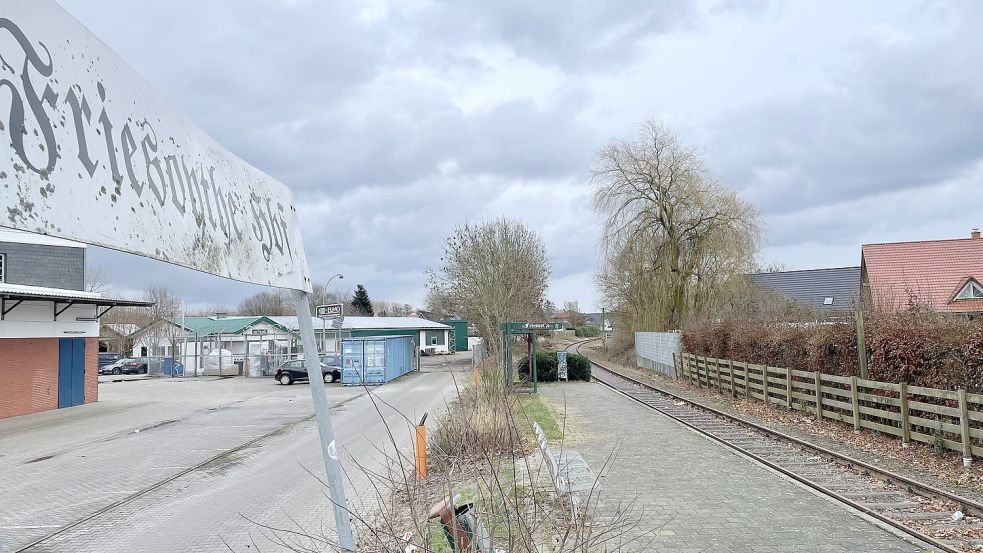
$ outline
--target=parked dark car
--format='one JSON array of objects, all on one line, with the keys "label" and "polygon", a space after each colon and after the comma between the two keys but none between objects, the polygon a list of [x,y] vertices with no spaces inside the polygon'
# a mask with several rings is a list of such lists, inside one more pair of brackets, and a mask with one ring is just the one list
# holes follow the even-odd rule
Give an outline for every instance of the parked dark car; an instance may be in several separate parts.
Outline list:
[{"label": "parked dark car", "polygon": [[[304,360],[292,360],[284,363],[277,369],[274,377],[281,385],[290,385],[295,382],[308,380],[308,375],[304,365]],[[340,380],[341,376],[341,358],[337,356],[333,356],[326,355],[320,357],[322,374],[322,378],[326,384]]]},{"label": "parked dark car", "polygon": [[122,358],[121,354],[116,353],[100,352],[98,355],[98,366],[100,369],[108,365],[112,365]]},{"label": "parked dark car", "polygon": [[116,362],[99,368],[99,374],[112,374],[116,375],[123,374],[147,374],[148,370],[148,360],[144,357],[137,357],[135,358],[125,358],[117,360]]},{"label": "parked dark car", "polygon": [[104,366],[100,366],[98,370],[98,374],[111,374],[118,375],[123,374],[123,364],[131,360],[127,358],[122,358],[110,364]]}]

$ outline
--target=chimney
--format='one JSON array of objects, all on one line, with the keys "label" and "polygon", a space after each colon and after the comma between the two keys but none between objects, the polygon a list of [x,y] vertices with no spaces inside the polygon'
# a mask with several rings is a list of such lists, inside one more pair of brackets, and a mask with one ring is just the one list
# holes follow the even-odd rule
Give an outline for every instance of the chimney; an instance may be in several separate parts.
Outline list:
[{"label": "chimney", "polygon": [[981,237],[981,233],[979,229],[980,228],[973,228],[971,231],[971,239],[980,239]]}]

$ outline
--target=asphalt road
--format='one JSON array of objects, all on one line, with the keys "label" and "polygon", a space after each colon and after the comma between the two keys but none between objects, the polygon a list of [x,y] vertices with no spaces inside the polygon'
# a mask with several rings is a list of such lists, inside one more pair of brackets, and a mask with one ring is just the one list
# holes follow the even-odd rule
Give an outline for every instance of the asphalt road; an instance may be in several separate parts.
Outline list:
[{"label": "asphalt road", "polygon": [[[131,412],[140,427],[77,439],[49,429],[37,428],[35,434],[48,436],[50,446],[31,451],[30,445],[6,435],[0,424],[0,446],[6,437],[16,454],[0,458],[0,535],[7,550],[52,551],[257,551],[279,551],[269,527],[318,535],[333,533],[333,515],[323,487],[314,476],[324,473],[307,384],[281,387],[269,382],[238,382],[243,391],[225,390],[216,405],[191,402],[180,392],[173,400],[177,415],[146,424],[153,417],[137,407],[115,409],[113,400],[95,411],[96,419],[111,411],[116,420]],[[376,496],[359,467],[376,467],[396,450],[412,459],[414,425],[424,412],[437,413],[456,396],[454,380],[468,367],[462,355],[455,364],[445,357],[427,361],[423,370],[373,390],[373,396],[358,388],[329,387],[336,436],[348,480],[347,490],[354,510],[370,511]],[[153,386],[175,386],[179,383],[151,382],[138,392],[153,395]],[[208,383],[196,382],[193,391],[207,399]],[[281,531],[279,536],[299,540],[298,545],[312,544]],[[167,413],[167,401],[153,413]],[[139,386],[131,383],[114,383],[118,386]]]}]

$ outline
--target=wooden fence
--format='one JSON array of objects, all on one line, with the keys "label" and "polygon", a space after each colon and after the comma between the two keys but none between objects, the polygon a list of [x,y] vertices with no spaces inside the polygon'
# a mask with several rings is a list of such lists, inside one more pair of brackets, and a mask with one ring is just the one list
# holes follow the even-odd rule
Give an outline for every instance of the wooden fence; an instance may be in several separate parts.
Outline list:
[{"label": "wooden fence", "polygon": [[687,379],[701,387],[713,388],[736,397],[755,398],[767,403],[814,414],[817,420],[830,419],[850,424],[858,431],[865,428],[898,437],[906,444],[914,440],[937,448],[961,451],[965,460],[983,455],[983,395],[968,393],[962,389],[954,391],[867,380],[856,377],[836,376],[815,372],[773,367],[682,353],[673,357],[680,378]]}]

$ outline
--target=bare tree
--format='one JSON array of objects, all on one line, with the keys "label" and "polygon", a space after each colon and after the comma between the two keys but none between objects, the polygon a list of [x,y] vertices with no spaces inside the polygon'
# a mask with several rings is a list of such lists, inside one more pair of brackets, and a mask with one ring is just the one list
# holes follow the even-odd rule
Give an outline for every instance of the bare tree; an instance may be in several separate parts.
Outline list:
[{"label": "bare tree", "polygon": [[85,268],[84,285],[86,291],[102,294],[110,293],[111,289],[110,282],[107,273],[100,267],[95,265],[87,264]]},{"label": "bare tree", "polygon": [[592,172],[595,210],[604,217],[602,241],[603,267],[597,278],[607,303],[617,305],[619,315],[627,313],[628,330],[678,328],[691,310],[704,311],[712,308],[722,284],[735,275],[748,271],[757,248],[759,231],[756,212],[751,204],[717,181],[706,169],[695,151],[681,143],[667,128],[651,121],[642,125],[640,136],[632,141],[615,140],[600,150]]},{"label": "bare tree", "polygon": [[295,309],[291,301],[284,292],[277,290],[271,291],[264,291],[243,299],[240,303],[236,311],[238,315],[274,316],[291,315],[295,314]]},{"label": "bare tree", "polygon": [[144,292],[144,300],[154,304],[147,309],[146,315],[149,322],[144,328],[143,332],[144,340],[147,344],[150,355],[159,355],[158,351],[161,346],[170,345],[173,352],[180,337],[184,336],[184,331],[177,323],[181,310],[181,300],[165,286],[152,286]]},{"label": "bare tree", "polygon": [[467,224],[457,227],[444,246],[443,264],[438,270],[429,270],[431,298],[444,298],[448,304],[456,306],[458,313],[476,326],[480,336],[497,351],[501,350],[499,326],[500,322],[529,320],[540,312],[551,273],[545,247],[538,234],[519,222],[505,218],[476,225]]}]

